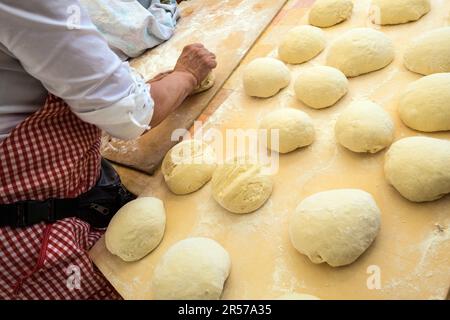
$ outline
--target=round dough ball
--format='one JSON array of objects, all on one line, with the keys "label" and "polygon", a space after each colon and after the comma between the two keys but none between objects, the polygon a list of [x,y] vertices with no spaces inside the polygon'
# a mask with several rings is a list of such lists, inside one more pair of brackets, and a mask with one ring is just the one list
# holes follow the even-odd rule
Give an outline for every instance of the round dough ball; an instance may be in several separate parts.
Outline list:
[{"label": "round dough ball", "polygon": [[422,78],[410,84],[401,98],[399,104],[399,112],[401,120],[409,127],[413,129],[426,132],[430,132],[450,130],[450,73],[437,73]]},{"label": "round dough ball", "polygon": [[382,32],[368,28],[356,28],[348,31],[335,40],[331,45],[327,57],[327,65],[334,67],[342,71],[348,77],[352,77],[378,70],[383,68],[392,62],[394,58],[394,47],[392,41],[385,35]]},{"label": "round dough ball", "polygon": [[213,150],[207,145],[198,140],[193,139],[181,142],[173,147],[166,155],[162,163],[162,171],[166,184],[173,193],[178,194],[187,194],[198,190],[210,180],[216,167],[216,156]]},{"label": "round dough ball", "polygon": [[243,79],[244,88],[247,95],[257,97],[265,98],[270,97],[278,93],[282,89],[288,86],[290,82],[290,71],[283,62],[273,58],[257,58],[248,64],[244,70]]},{"label": "round dough ball", "polygon": [[356,189],[338,189],[317,193],[308,197],[300,203],[291,219],[289,227],[290,237],[293,246],[301,253],[307,255],[313,263],[320,263],[325,262],[334,267],[347,265],[355,261],[372,243],[380,229],[380,211],[372,196],[367,192]]},{"label": "round dough ball", "polygon": [[240,214],[253,212],[259,208],[265,203],[272,193],[273,185],[272,177],[264,172],[263,166],[257,163],[251,163],[248,159],[237,158],[218,166],[212,177],[212,186],[213,198],[224,208],[231,212]]},{"label": "round dough ball", "polygon": [[375,153],[383,149],[392,143],[394,136],[394,124],[387,112],[382,109],[379,105],[367,100],[352,102],[338,117],[335,127],[335,135],[337,140],[341,145],[354,152],[364,152]]},{"label": "round dough ball", "polygon": [[446,27],[427,32],[419,36],[408,45],[405,51],[404,58],[404,63],[407,69],[414,72],[425,75],[436,73],[450,72],[450,27]]},{"label": "round dough ball", "polygon": [[319,300],[321,299],[317,297],[312,295],[300,293],[287,293],[289,294],[285,294],[277,298],[277,300]]},{"label": "round dough ball", "polygon": [[316,66],[303,70],[298,77],[294,85],[294,90],[296,95],[299,100],[308,106],[315,109],[320,109],[332,106],[346,94],[348,90],[348,81],[345,75],[340,70],[326,66]]},{"label": "round dough ball", "polygon": [[164,206],[162,201],[156,198],[150,197],[141,197],[128,203],[119,210],[114,216],[109,224],[105,234],[105,241],[108,251],[126,261],[135,261],[141,259],[156,248],[162,239],[164,234],[166,219]]},{"label": "round dough ball", "polygon": [[426,137],[417,136],[406,138],[396,141],[386,153],[384,169],[387,180],[399,191],[401,195],[411,201],[418,202],[432,201],[442,197],[450,192],[450,141]]},{"label": "round dough ball", "polygon": [[319,54],[325,47],[325,37],[323,32],[321,29],[306,25],[293,28],[287,34],[278,49],[278,54],[281,60],[287,63],[294,64],[299,64],[310,60]]},{"label": "round dough ball", "polygon": [[[305,113],[299,110],[288,108],[284,108],[268,113],[262,120],[259,127],[260,129],[267,130],[267,147],[271,150],[281,153],[287,153],[302,147],[309,145],[314,141],[315,133],[313,124],[311,118]],[[272,141],[272,130],[278,130],[278,141]]]},{"label": "round dough ball", "polygon": [[430,11],[430,5],[429,0],[372,0],[371,11],[372,20],[375,24],[384,25],[392,25],[401,24],[417,20]]},{"label": "round dough ball", "polygon": [[353,7],[353,2],[350,0],[317,0],[312,7],[309,14],[309,24],[319,27],[329,27],[337,24],[347,19],[351,16]]},{"label": "round dough ball", "polygon": [[169,248],[163,256],[155,268],[152,283],[153,296],[155,300],[219,300],[222,293],[224,284],[230,272],[231,264],[229,255],[225,249],[217,242],[209,238],[193,237],[178,242]]}]

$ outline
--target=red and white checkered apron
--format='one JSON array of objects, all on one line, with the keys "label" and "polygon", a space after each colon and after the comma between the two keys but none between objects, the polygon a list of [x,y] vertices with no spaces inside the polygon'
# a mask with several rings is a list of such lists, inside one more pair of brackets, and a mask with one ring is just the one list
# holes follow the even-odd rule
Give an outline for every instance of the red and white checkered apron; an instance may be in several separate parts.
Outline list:
[{"label": "red and white checkered apron", "polygon": [[[17,126],[6,139],[0,142],[0,204],[7,204],[25,200],[44,200],[50,198],[73,198],[87,191],[95,185],[100,172],[100,130],[93,125],[85,123],[75,116],[64,101],[54,96],[50,95],[42,108]],[[111,299],[120,297],[103,276],[95,268],[86,253],[101,236],[105,230],[92,229],[89,224],[76,218],[67,218],[51,224],[42,223],[22,229],[0,228],[0,299]]]}]

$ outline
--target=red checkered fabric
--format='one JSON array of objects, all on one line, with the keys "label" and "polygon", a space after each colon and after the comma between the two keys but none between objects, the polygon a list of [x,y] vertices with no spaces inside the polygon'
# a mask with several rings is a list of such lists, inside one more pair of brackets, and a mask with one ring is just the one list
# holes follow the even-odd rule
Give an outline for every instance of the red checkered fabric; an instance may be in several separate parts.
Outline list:
[{"label": "red checkered fabric", "polygon": [[[61,99],[50,95],[44,107],[17,126],[6,139],[0,142],[0,204],[6,204],[24,200],[44,200],[50,198],[73,198],[87,191],[95,185],[100,172],[100,130],[92,125],[85,123],[75,116]],[[103,276],[95,268],[90,260],[87,252],[105,231],[92,229],[89,224],[76,218],[68,218],[52,224],[43,223],[22,229],[0,228],[0,299],[115,299],[120,297]]]}]

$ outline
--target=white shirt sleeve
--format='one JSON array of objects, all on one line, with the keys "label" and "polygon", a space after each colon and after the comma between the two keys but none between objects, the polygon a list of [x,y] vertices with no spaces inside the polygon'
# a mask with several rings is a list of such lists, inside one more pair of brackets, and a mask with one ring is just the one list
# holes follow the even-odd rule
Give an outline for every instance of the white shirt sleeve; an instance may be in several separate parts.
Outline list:
[{"label": "white shirt sleeve", "polygon": [[[153,113],[153,102],[149,93],[150,88],[140,76],[110,50],[106,41],[96,29],[77,0],[69,0],[49,1],[45,0],[29,1],[3,0],[0,4],[0,42],[17,58],[28,73],[40,81],[48,91],[66,101],[74,113],[84,121],[96,125],[113,136],[122,139],[132,139],[137,137],[147,129]],[[75,29],[68,26],[75,21],[79,21]]]}]

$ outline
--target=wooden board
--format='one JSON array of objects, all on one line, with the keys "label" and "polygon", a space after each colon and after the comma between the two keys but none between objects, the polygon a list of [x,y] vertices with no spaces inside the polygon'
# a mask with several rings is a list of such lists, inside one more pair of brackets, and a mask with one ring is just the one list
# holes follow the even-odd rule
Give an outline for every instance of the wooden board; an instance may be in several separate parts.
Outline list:
[{"label": "wooden board", "polygon": [[126,142],[115,139],[108,140],[103,144],[102,151],[103,156],[110,160],[151,174],[157,167],[166,153],[177,141],[172,141],[171,136],[175,129],[188,129],[199,116],[227,79],[253,44],[287,0],[192,0],[181,3],[182,18],[172,39],[132,61],[131,65],[136,68],[148,81],[160,72],[172,69],[184,46],[193,43],[203,43],[206,47],[217,55],[218,66],[215,70],[216,83],[214,87],[204,93],[192,96],[185,101],[182,106],[166,119],[157,127],[138,139]]},{"label": "wooden board", "polygon": [[[132,179],[129,171],[120,171],[130,178],[127,183],[139,180],[142,196],[157,196],[164,201],[167,212],[167,229],[161,245],[147,257],[136,263],[126,263],[108,253],[102,238],[90,252],[94,262],[120,293],[127,299],[152,299],[151,279],[154,267],[166,250],[177,241],[192,236],[207,236],[221,243],[231,255],[232,269],[223,294],[223,299],[270,299],[291,291],[313,294],[323,299],[445,299],[450,285],[450,195],[436,202],[417,204],[407,201],[385,181],[383,171],[384,151],[374,155],[358,155],[339,147],[335,141],[333,131],[335,120],[352,99],[369,98],[380,104],[390,113],[396,124],[396,139],[421,134],[405,127],[399,119],[396,110],[398,97],[407,84],[421,77],[406,70],[402,64],[402,53],[411,36],[449,24],[450,1],[432,0],[432,11],[418,22],[403,25],[380,28],[395,42],[396,60],[383,70],[351,79],[349,94],[335,106],[324,110],[313,110],[295,100],[292,85],[273,98],[264,100],[249,98],[243,93],[241,81],[243,66],[256,57],[269,55],[274,56],[277,43],[284,33],[294,25],[306,24],[306,12],[312,1],[295,0],[286,5],[222,89],[227,91],[227,98],[203,126],[223,131],[232,128],[255,128],[262,116],[271,110],[286,107],[296,108],[308,113],[313,119],[318,137],[312,146],[280,157],[280,171],[276,175],[274,192],[266,205],[254,213],[246,215],[234,215],[221,208],[212,198],[210,183],[192,195],[176,196],[166,188],[160,171],[152,177],[136,174]],[[335,188],[360,188],[372,193],[382,211],[382,222],[380,234],[370,248],[354,264],[338,268],[313,264],[291,246],[287,232],[289,216],[301,200],[314,193]],[[351,20],[325,30],[328,43],[349,28],[359,26],[374,27],[367,18],[369,0],[357,0]],[[382,288],[371,290],[366,286],[372,268],[380,270]],[[326,51],[309,63],[298,66],[289,66],[294,78],[303,68],[324,63]],[[426,135],[450,140],[450,132]]]}]

